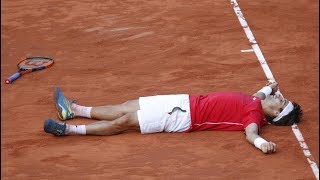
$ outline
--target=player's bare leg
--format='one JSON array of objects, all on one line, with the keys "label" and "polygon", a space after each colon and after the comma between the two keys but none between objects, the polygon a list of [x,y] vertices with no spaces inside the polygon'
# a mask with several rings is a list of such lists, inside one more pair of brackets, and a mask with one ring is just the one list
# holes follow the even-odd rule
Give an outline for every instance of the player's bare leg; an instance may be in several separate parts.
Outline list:
[{"label": "player's bare leg", "polygon": [[73,112],[75,116],[85,117],[93,119],[102,120],[114,120],[128,113],[133,112],[139,110],[139,101],[137,100],[131,100],[124,103],[116,105],[109,105],[103,106],[89,107],[83,106],[73,103],[71,105],[71,109]]},{"label": "player's bare leg", "polygon": [[140,109],[138,100],[131,100],[124,103],[116,105],[102,106],[92,107],[90,114],[91,118],[99,120],[113,120],[123,116],[124,115],[131,112],[135,112]]},{"label": "player's bare leg", "polygon": [[53,134],[57,136],[72,135],[113,135],[121,133],[128,130],[140,130],[140,128],[138,120],[137,112],[132,112],[134,113],[128,113],[112,121],[105,121],[107,120],[100,121],[86,125],[72,125],[64,123],[51,119],[47,119],[44,123],[44,130],[45,132]]},{"label": "player's bare leg", "polygon": [[104,121],[106,120],[96,122],[91,124],[86,125],[86,134],[89,135],[113,135],[121,133],[128,130],[140,130],[137,114],[136,112],[132,113],[128,113],[115,120],[111,121]]},{"label": "player's bare leg", "polygon": [[58,116],[59,116],[61,120],[65,120],[72,119],[77,116],[100,120],[114,120],[121,117],[126,114],[132,112],[134,112],[140,109],[139,102],[139,100],[131,100],[121,104],[115,105],[98,106],[94,107],[84,106],[80,105],[73,101],[71,101],[62,94],[61,90],[57,86],[55,93],[56,106],[58,111]]}]

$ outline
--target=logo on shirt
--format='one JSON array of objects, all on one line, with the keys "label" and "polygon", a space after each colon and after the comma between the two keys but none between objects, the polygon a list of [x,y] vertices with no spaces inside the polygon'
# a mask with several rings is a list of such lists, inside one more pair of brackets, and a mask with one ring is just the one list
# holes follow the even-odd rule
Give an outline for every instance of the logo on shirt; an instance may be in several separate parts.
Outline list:
[{"label": "logo on shirt", "polygon": [[253,97],[253,100],[256,100],[256,97]]}]

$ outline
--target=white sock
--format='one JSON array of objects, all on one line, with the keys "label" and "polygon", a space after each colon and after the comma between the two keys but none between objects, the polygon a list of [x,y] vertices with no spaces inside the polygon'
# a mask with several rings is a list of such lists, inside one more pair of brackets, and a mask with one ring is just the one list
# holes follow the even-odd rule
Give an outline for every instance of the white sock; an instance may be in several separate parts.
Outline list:
[{"label": "white sock", "polygon": [[90,115],[92,107],[87,107],[78,105],[74,103],[72,103],[71,106],[72,109],[75,114],[75,116],[79,116],[89,118],[91,118],[91,115]]},{"label": "white sock", "polygon": [[77,134],[82,135],[86,135],[86,126],[84,125],[68,125],[67,123],[65,133],[67,135],[75,135]]}]

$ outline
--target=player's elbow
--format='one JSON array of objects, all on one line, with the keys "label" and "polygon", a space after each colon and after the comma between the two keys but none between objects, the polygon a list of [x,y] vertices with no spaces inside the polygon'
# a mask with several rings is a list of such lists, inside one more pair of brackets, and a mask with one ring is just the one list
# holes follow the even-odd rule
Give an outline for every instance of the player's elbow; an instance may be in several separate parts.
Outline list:
[{"label": "player's elbow", "polygon": [[253,143],[253,142],[255,138],[259,137],[258,132],[258,127],[256,123],[252,123],[250,124],[245,128],[246,138],[249,142]]}]

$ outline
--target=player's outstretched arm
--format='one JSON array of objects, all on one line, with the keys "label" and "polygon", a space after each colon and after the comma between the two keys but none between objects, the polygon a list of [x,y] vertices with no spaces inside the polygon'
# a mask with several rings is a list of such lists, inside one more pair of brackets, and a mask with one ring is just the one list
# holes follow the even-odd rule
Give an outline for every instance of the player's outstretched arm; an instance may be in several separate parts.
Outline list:
[{"label": "player's outstretched arm", "polygon": [[272,153],[276,152],[276,144],[270,141],[271,142],[268,142],[258,135],[258,128],[257,124],[253,123],[252,123],[248,125],[245,130],[246,135],[246,139],[257,148],[261,150],[264,153]]}]

